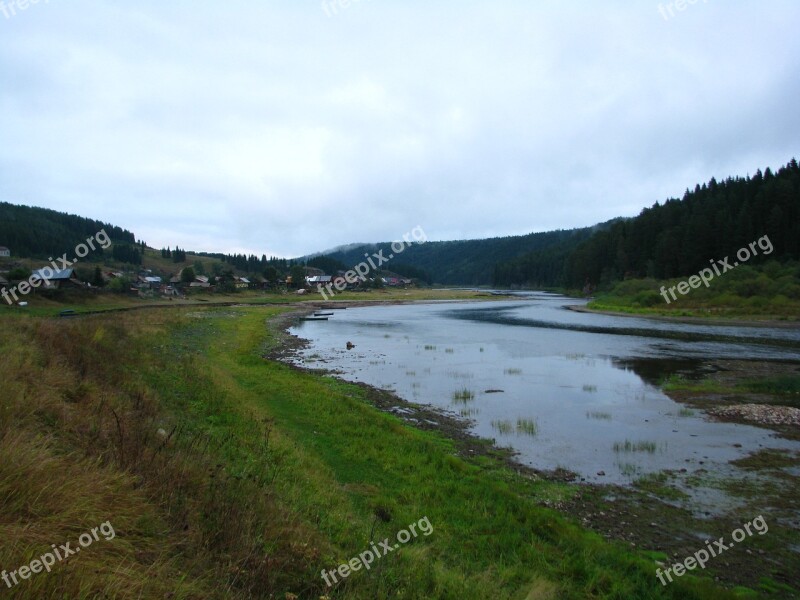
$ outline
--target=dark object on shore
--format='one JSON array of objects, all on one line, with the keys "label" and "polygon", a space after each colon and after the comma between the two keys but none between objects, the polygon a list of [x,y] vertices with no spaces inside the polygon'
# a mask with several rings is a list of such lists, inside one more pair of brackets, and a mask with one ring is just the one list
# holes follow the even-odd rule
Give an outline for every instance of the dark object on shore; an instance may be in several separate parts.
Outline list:
[{"label": "dark object on shore", "polygon": [[77,313],[72,309],[67,309],[59,312],[59,317],[72,317],[77,315]]},{"label": "dark object on shore", "polygon": [[346,345],[346,347],[349,351],[350,350],[356,347],[355,346],[355,345],[348,341]]},{"label": "dark object on shore", "polygon": [[329,317],[321,317],[313,316],[311,317],[301,317],[300,320],[303,321],[327,321]]}]

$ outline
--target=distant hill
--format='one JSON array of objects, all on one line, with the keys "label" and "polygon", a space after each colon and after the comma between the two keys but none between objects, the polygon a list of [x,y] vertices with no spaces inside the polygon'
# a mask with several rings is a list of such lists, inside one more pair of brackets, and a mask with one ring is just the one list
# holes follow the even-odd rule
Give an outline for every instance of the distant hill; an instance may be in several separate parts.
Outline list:
[{"label": "distant hill", "polygon": [[[457,241],[439,241],[414,244],[382,266],[399,274],[425,272],[434,283],[454,285],[492,285],[495,265],[515,258],[530,252],[543,252],[556,247],[572,248],[590,237],[596,228],[583,228],[486,239]],[[365,254],[371,255],[382,250],[385,258],[392,254],[391,243],[367,244],[328,254],[327,257],[352,266],[366,260]]]},{"label": "distant hill", "polygon": [[[0,201],[0,246],[6,246],[11,250],[12,256],[45,259],[51,256],[59,256],[66,252],[71,252],[79,244],[104,229],[111,240],[117,244],[134,246],[136,239],[132,232],[107,223],[43,208],[15,205]],[[102,256],[103,250],[98,248],[94,255]]]}]

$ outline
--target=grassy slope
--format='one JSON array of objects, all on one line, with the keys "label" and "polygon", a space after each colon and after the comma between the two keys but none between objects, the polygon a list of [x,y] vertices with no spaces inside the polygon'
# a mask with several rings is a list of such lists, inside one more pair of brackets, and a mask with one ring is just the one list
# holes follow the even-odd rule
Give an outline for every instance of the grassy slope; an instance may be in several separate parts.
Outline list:
[{"label": "grassy slope", "polygon": [[[260,358],[275,340],[265,322],[284,308],[155,311],[72,320],[5,319],[0,334],[0,377],[4,382],[0,434],[0,565],[13,570],[54,543],[62,543],[109,519],[119,536],[57,567],[53,574],[40,574],[14,590],[19,598],[164,597],[168,591],[178,598],[283,597],[288,592],[311,598],[463,598],[724,598],[734,596],[685,577],[664,589],[657,581],[652,564],[602,540],[536,503],[536,499],[566,490],[521,477],[488,458],[471,464],[454,455],[453,443],[434,433],[419,431],[369,406],[360,387],[306,373]],[[378,561],[372,570],[356,572],[330,592],[319,575],[369,548],[369,540],[389,537],[426,515],[435,530]],[[169,432],[166,441],[156,430]]]},{"label": "grassy slope", "polygon": [[800,267],[794,262],[783,264],[772,262],[756,267],[742,265],[711,280],[708,287],[703,286],[689,290],[688,294],[682,295],[675,290],[677,300],[673,300],[668,291],[669,305],[660,293],[662,286],[668,289],[683,281],[688,281],[689,277],[665,281],[649,279],[622,281],[607,293],[599,294],[596,300],[588,304],[591,309],[632,313],[674,316],[729,317],[753,316],[768,319],[797,320],[800,316]]}]

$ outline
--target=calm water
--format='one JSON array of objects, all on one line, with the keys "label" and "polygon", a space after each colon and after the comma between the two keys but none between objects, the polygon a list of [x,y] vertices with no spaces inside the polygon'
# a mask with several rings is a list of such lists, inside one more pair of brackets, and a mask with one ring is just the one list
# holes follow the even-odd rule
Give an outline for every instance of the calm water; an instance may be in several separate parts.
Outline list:
[{"label": "calm water", "polygon": [[[625,483],[644,474],[664,469],[678,469],[732,472],[728,462],[764,447],[800,449],[800,444],[777,438],[767,429],[708,421],[702,411],[687,412],[653,385],[667,372],[694,374],[702,358],[751,358],[800,361],[800,331],[788,329],[720,327],[681,324],[571,312],[562,307],[579,301],[545,293],[520,294],[516,300],[475,303],[442,303],[339,309],[328,321],[302,322],[290,331],[311,341],[300,361],[307,366],[334,369],[342,378],[392,390],[407,400],[446,409],[471,420],[473,432],[519,451],[519,461],[541,469],[567,468],[589,481]],[[524,424],[535,423],[535,434]],[[348,340],[357,347],[346,350]]]}]

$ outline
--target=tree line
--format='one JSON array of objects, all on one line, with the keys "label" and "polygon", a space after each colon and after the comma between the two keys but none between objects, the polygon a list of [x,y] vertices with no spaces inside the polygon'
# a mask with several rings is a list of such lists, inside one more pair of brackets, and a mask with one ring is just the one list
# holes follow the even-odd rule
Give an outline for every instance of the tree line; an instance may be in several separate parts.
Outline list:
[{"label": "tree line", "polygon": [[[429,241],[423,244],[413,244],[405,249],[402,254],[388,261],[382,268],[408,277],[441,284],[460,285],[492,285],[496,265],[505,263],[523,254],[538,251],[544,251],[563,244],[573,245],[591,236],[592,228],[561,230],[485,239],[450,241]],[[362,245],[331,253],[327,257],[350,266],[358,264],[374,254],[381,253],[387,258],[394,253],[389,242]]]},{"label": "tree line", "polygon": [[[136,240],[134,234],[124,229],[96,220],[37,207],[15,205],[5,202],[0,202],[0,246],[7,246],[11,251],[13,256],[46,259],[51,256],[60,256],[65,252],[70,253],[79,244],[104,229],[113,243],[136,245]],[[95,250],[90,252],[90,256],[101,257],[105,252],[98,246]]]},{"label": "tree line", "polygon": [[693,274],[708,266],[710,260],[733,256],[737,250],[767,234],[776,251],[767,258],[782,261],[800,258],[800,169],[796,160],[792,160],[776,172],[758,170],[753,176],[729,178],[719,182],[715,179],[686,191],[681,199],[673,198],[645,209],[635,218],[618,220],[577,244],[565,243],[496,264],[494,271],[494,284],[498,286],[553,286],[582,287],[587,284],[604,286],[626,279],[646,277],[664,279]]}]

